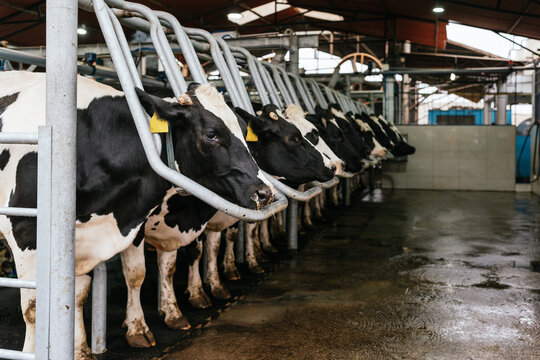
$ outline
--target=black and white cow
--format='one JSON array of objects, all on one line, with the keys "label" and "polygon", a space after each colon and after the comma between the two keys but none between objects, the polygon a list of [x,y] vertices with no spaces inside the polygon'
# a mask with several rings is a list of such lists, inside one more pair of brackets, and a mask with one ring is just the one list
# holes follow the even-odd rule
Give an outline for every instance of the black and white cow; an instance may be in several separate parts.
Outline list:
[{"label": "black and white cow", "polygon": [[346,166],[345,170],[354,172],[359,171],[363,168],[362,156],[358,153],[354,147],[345,136],[337,123],[332,117],[328,110],[324,109],[317,105],[316,110],[317,114],[306,114],[305,118],[315,125],[320,135],[326,143],[340,159],[344,160]]},{"label": "black and white cow", "polygon": [[[77,204],[75,285],[76,289],[76,311],[75,358],[83,359],[91,355],[86,340],[82,312],[82,308],[89,290],[90,278],[87,274],[98,264],[123,251],[124,273],[128,285],[140,281],[140,263],[131,262],[131,252],[142,251],[143,245],[135,246],[143,235],[141,226],[154,209],[161,204],[171,186],[169,182],[157,176],[148,163],[123,93],[80,76],[77,81]],[[138,90],[139,99],[149,115],[156,114],[172,124],[174,151],[181,172],[228,199],[244,206],[255,208],[270,201],[274,195],[248,150],[235,117],[215,88],[209,85],[192,86],[183,105],[164,101]],[[45,124],[45,74],[24,72],[1,72],[0,77],[0,128],[6,132],[36,132],[39,125]],[[37,158],[36,145],[0,145],[0,206],[36,207]],[[0,235],[6,239],[13,253],[19,278],[36,279],[36,219],[0,215]],[[21,306],[26,328],[24,351],[33,351],[35,343],[35,290],[21,289]],[[126,322],[129,333],[139,334],[140,321],[127,313]]]},{"label": "black and white cow", "polygon": [[[202,308],[210,306],[211,302],[203,289],[199,271],[199,262],[203,245],[197,238],[204,230],[206,234],[205,245],[208,262],[208,281],[212,295],[217,298],[229,298],[230,294],[222,284],[218,273],[217,258],[222,231],[236,223],[237,219],[216,210],[196,198],[177,195],[171,189],[162,203],[149,217],[145,225],[145,241],[157,248],[160,295],[159,311],[164,315],[166,326],[175,329],[187,329],[190,325],[179,309],[173,286],[173,278],[176,268],[177,250],[182,247],[187,247],[189,258],[188,292],[191,305]],[[306,140],[295,126],[283,118],[276,106],[268,105],[263,107],[261,116],[253,116],[238,107],[235,111],[241,119],[240,123],[244,138],[248,130],[248,126],[255,136],[247,143],[251,152],[262,169],[294,186],[313,180],[327,181],[334,176],[334,170],[339,164],[327,163],[323,160],[323,156]],[[127,282],[128,292],[128,318],[137,320],[138,326],[138,333],[128,333],[126,337],[131,346],[153,346],[154,339],[145,322],[139,297],[140,289],[144,275],[144,254],[142,249],[131,246],[129,261],[138,265],[141,282]],[[246,244],[246,259],[249,266],[256,272],[258,265],[255,259],[253,238],[248,237]],[[247,223],[247,231],[251,233],[256,225]],[[237,272],[229,267],[226,271]],[[226,259],[231,262],[231,253]],[[126,268],[126,261],[122,257],[123,264]],[[231,264],[234,266],[234,256]]]}]

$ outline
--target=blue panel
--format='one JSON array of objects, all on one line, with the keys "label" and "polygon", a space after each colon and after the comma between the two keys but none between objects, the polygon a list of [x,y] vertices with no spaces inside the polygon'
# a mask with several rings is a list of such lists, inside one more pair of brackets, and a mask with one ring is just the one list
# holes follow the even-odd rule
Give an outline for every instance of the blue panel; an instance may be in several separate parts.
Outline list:
[{"label": "blue panel", "polygon": [[[530,156],[530,138],[525,135],[516,135],[516,167],[518,167],[518,161],[519,163],[519,169],[516,170],[517,177],[526,178],[530,178],[530,165],[531,161]],[[525,145],[520,161],[519,156],[524,143],[525,141]]]}]

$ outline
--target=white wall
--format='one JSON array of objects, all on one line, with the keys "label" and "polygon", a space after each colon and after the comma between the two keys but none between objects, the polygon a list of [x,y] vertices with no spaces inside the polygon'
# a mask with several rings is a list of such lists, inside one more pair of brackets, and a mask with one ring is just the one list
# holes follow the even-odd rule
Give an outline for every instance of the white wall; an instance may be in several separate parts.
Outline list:
[{"label": "white wall", "polygon": [[408,157],[408,163],[385,163],[383,174],[383,187],[390,187],[412,189],[480,190],[499,191],[515,191],[515,143],[516,137],[515,126],[402,126],[397,126],[401,132],[408,135],[408,140],[410,144],[416,147],[416,153]]}]

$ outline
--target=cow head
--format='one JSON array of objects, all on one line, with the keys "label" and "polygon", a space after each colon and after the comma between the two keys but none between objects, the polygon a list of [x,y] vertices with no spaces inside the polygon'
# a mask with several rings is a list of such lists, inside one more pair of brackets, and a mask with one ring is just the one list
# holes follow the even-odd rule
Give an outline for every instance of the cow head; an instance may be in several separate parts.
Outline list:
[{"label": "cow head", "polygon": [[286,119],[297,127],[305,138],[317,149],[322,156],[326,166],[331,169],[335,169],[335,175],[343,175],[345,166],[345,163],[335,154],[321,137],[315,125],[306,120],[304,112],[297,104],[290,104],[285,111],[285,115]]},{"label": "cow head", "polygon": [[343,132],[332,118],[328,111],[317,106],[316,111],[317,111],[317,115],[308,114],[304,117],[309,121],[315,125],[320,135],[323,139],[339,158],[343,159],[346,165],[345,170],[354,172],[361,170],[363,166],[362,159],[345,136]]},{"label": "cow head", "polygon": [[169,102],[148,94],[141,90],[136,89],[139,98],[145,110],[150,116],[154,114],[170,123],[172,128],[174,151],[179,171],[195,181],[233,202],[245,207],[256,208],[263,206],[272,201],[274,194],[273,187],[269,185],[249,152],[235,115],[225,102],[222,96],[213,85],[192,84],[187,93],[181,95],[177,102]]},{"label": "cow head", "polygon": [[321,155],[302,135],[298,128],[284,118],[277,106],[270,104],[263,107],[260,115],[254,116],[240,108],[236,108],[236,112],[243,121],[250,126],[248,131],[253,133],[247,138],[249,149],[262,169],[273,175],[284,178],[285,182],[292,185],[298,185],[315,180],[324,182],[331,179],[335,173],[326,166]]},{"label": "cow head", "polygon": [[330,112],[329,116],[330,116],[335,120],[339,127],[352,145],[362,158],[367,158],[372,150],[363,138],[361,134],[357,132],[355,128],[351,124],[349,120],[345,114],[341,111],[341,107],[336,104],[331,104],[329,107]]}]

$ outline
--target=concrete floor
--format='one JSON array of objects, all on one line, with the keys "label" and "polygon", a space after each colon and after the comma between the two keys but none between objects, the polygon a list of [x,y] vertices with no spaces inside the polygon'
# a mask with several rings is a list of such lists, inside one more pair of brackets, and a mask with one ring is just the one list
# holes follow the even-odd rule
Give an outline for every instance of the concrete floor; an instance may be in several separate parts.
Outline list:
[{"label": "concrete floor", "polygon": [[245,297],[208,326],[195,332],[164,359],[418,359],[540,359],[540,204],[538,196],[522,193],[422,191],[393,191],[384,190],[356,202],[310,242],[296,258],[283,264],[263,282],[259,288]]}]

